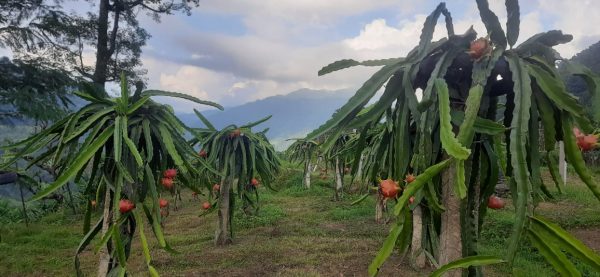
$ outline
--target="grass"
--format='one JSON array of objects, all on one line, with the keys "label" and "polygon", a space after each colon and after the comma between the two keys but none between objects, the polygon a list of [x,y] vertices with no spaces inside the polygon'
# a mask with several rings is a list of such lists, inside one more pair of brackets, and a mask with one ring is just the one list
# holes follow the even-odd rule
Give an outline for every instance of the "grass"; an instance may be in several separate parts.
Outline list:
[{"label": "grass", "polygon": [[[389,231],[389,225],[376,224],[374,220],[374,198],[370,197],[356,205],[349,204],[359,198],[360,194],[346,194],[341,202],[332,201],[333,192],[329,187],[331,181],[314,178],[311,190],[300,187],[301,177],[299,171],[290,169],[283,172],[273,185],[277,192],[260,187],[261,207],[258,215],[248,216],[238,213],[234,215],[234,245],[218,248],[213,245],[216,212],[200,217],[202,199],[193,201],[187,192],[178,212],[173,210],[165,222],[165,233],[168,243],[180,253],[173,255],[159,249],[147,226],[146,233],[149,237],[154,267],[165,276],[266,276],[366,276],[366,269]],[[27,226],[20,224],[3,225],[1,229],[2,239],[0,243],[0,276],[73,276],[73,254],[82,236],[80,219],[59,211]],[[537,207],[537,213],[550,218],[565,228],[572,230],[585,242],[594,247],[600,247],[600,235],[597,244],[587,236],[600,230],[600,213],[596,213],[597,201],[578,180],[574,181],[564,188],[564,194]],[[481,254],[493,254],[504,253],[507,239],[512,229],[513,212],[510,203],[505,209],[490,211],[484,225],[479,245]],[[524,243],[515,260],[515,268],[512,272],[506,265],[486,267],[485,272],[492,276],[556,276],[555,272],[533,248]],[[405,259],[394,254],[382,269],[381,276],[425,276],[427,272],[414,271]],[[131,276],[146,275],[145,263],[136,238],[128,265]],[[89,247],[82,255],[83,271],[88,275],[94,275],[97,257]],[[588,276],[600,276],[584,265],[576,264]]]},{"label": "grass", "polygon": [[[551,191],[555,197],[554,199],[546,199],[546,202],[540,203],[536,209],[536,214],[546,217],[568,230],[582,230],[586,232],[576,232],[575,236],[595,250],[600,252],[600,240],[596,240],[588,233],[600,233],[600,213],[598,213],[598,201],[576,175],[571,174],[568,182],[563,189],[563,194],[558,194],[557,190],[552,187],[552,181],[547,172],[543,172],[544,182],[551,187]],[[504,210],[489,210],[488,215],[482,228],[480,247],[481,254],[490,255],[496,255],[500,253],[505,253],[507,246],[507,240],[510,235],[514,218],[514,209],[509,202]],[[503,265],[491,266],[494,272],[502,275],[511,274],[515,276],[559,276],[548,264],[544,259],[527,241],[523,239],[523,243],[514,261],[514,269],[511,273],[510,268]],[[572,259],[579,270],[583,272],[583,276],[600,276],[600,273],[594,272],[591,268]]]}]

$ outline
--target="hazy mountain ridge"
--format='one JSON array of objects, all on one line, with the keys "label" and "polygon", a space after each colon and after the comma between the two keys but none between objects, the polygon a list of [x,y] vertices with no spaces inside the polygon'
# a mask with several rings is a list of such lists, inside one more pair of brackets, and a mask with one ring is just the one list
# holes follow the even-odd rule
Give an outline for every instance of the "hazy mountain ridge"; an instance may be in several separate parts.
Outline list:
[{"label": "hazy mountain ridge", "polygon": [[[231,124],[241,125],[261,119],[272,114],[271,119],[254,128],[259,131],[269,127],[267,135],[278,150],[283,150],[291,143],[286,139],[302,137],[328,120],[336,109],[343,105],[353,95],[353,91],[346,90],[329,91],[302,89],[288,94],[269,97],[234,107],[228,107],[223,111],[207,111],[203,113],[218,129]],[[187,125],[191,127],[202,127],[203,125],[195,114],[185,113],[178,113],[177,116]]]}]

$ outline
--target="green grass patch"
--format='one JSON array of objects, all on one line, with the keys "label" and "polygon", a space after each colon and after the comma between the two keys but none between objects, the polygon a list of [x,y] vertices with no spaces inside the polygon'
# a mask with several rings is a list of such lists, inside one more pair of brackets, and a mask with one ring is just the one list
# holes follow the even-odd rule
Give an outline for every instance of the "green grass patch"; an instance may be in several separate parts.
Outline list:
[{"label": "green grass patch", "polygon": [[253,215],[249,215],[245,214],[239,210],[234,214],[233,223],[234,228],[241,229],[248,229],[266,226],[274,226],[278,221],[286,216],[285,212],[279,207],[274,205],[263,205],[259,210],[257,214]]}]

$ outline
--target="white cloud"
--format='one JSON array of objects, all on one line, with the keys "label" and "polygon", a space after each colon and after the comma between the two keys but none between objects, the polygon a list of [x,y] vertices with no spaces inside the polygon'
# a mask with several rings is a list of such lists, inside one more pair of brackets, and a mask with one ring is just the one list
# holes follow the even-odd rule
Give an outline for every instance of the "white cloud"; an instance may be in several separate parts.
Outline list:
[{"label": "white cloud", "polygon": [[564,57],[569,58],[578,52],[588,47],[592,44],[600,40],[600,14],[599,2],[590,0],[571,1],[551,0],[538,0],[538,5],[542,13],[547,15],[552,23],[548,28],[557,29],[561,30],[565,33],[574,35],[574,40],[567,44],[558,46],[557,49]]},{"label": "white cloud", "polygon": [[405,53],[417,44],[419,35],[426,17],[425,15],[416,15],[414,19],[404,21],[401,23],[399,28],[388,26],[385,19],[374,19],[371,23],[367,24],[357,37],[351,38],[344,41],[350,48],[357,51],[364,50],[388,50],[393,47],[399,52]]},{"label": "white cloud", "polygon": [[[427,14],[417,12],[415,1],[370,1],[348,0],[316,1],[269,0],[260,2],[235,0],[237,1],[209,1],[200,3],[202,11],[240,16],[247,29],[243,35],[230,35],[207,33],[197,29],[177,17],[167,17],[153,29],[155,37],[164,36],[159,43],[167,44],[156,48],[145,60],[150,75],[151,84],[164,89],[180,90],[226,105],[235,105],[274,95],[283,94],[303,88],[333,90],[347,88],[358,88],[377,68],[358,67],[318,77],[316,73],[322,66],[339,59],[350,58],[361,60],[403,56],[418,43],[423,23]],[[595,27],[600,19],[599,10],[592,7],[591,2],[582,0],[582,8],[572,1],[548,0],[522,3],[520,42],[537,33],[552,28],[559,28],[575,35],[575,42],[558,48],[564,56],[568,57],[598,39],[600,32]],[[339,28],[338,22],[349,16],[359,15],[382,8],[397,10],[400,17],[394,19],[373,17],[367,20],[357,35],[335,40],[329,39],[313,40],[320,37],[314,33],[330,33],[331,29]],[[472,24],[480,36],[485,36],[486,32],[474,3],[470,1],[449,2],[447,7],[453,14],[456,33],[464,33]],[[506,13],[503,0],[492,0],[489,7],[498,14],[504,28]],[[434,40],[446,36],[444,21],[440,18],[434,34]],[[307,44],[296,42],[304,40],[313,41]],[[146,62],[154,59],[152,64]],[[547,22],[553,22],[551,27]]]}]

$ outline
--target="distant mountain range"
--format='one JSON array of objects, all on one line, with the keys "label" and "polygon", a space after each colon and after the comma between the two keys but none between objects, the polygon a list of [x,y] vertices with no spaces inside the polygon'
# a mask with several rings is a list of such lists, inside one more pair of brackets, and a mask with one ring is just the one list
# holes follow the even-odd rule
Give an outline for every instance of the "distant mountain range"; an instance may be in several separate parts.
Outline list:
[{"label": "distant mountain range", "polygon": [[[336,109],[340,107],[353,95],[353,91],[346,90],[329,91],[302,89],[288,94],[269,97],[234,107],[226,107],[224,111],[208,111],[203,113],[218,129],[231,124],[239,125],[258,120],[272,114],[271,119],[254,128],[258,131],[269,128],[267,135],[277,150],[284,150],[291,142],[286,139],[302,137],[328,120]],[[200,120],[192,113],[177,113],[178,117],[187,125],[191,127],[204,127]]]},{"label": "distant mountain range", "polygon": [[[259,120],[267,116],[272,115],[270,120],[257,126],[255,130],[259,131],[269,128],[267,135],[277,150],[284,150],[291,142],[285,140],[302,137],[328,120],[336,109],[342,106],[352,95],[354,91],[346,90],[340,90],[332,91],[301,89],[288,94],[269,97],[234,107],[226,107],[224,111],[213,110],[202,113],[219,129],[230,124],[240,125]],[[10,120],[0,120],[0,142],[6,139],[18,140],[23,138],[33,130],[33,121],[28,119],[12,119]],[[189,127],[204,127],[194,113],[175,113]],[[74,109],[84,106],[86,102],[73,96]],[[10,108],[4,105],[4,109]]]}]

